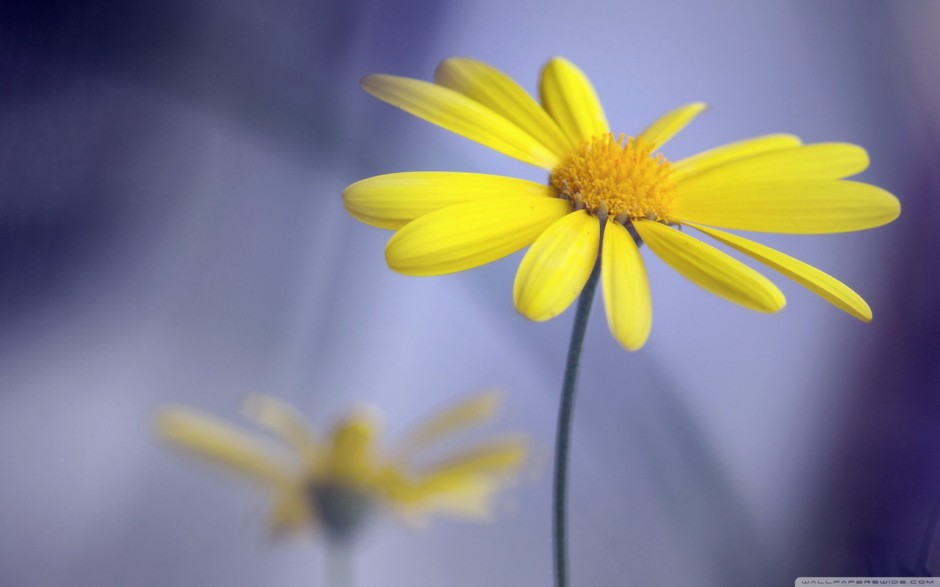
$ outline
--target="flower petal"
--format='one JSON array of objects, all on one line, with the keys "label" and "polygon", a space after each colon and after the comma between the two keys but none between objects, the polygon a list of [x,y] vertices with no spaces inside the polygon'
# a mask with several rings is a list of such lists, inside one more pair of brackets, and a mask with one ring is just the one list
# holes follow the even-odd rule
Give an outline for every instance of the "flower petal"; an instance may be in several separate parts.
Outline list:
[{"label": "flower petal", "polygon": [[674,136],[688,125],[694,118],[707,109],[707,105],[701,101],[684,105],[662,116],[640,133],[637,138],[641,141],[655,145],[654,151],[662,147]]},{"label": "flower petal", "polygon": [[652,312],[650,291],[646,271],[638,248],[633,238],[626,229],[619,223],[608,221],[604,233],[602,255],[602,268],[601,272],[604,300],[608,324],[613,335],[627,350],[636,350],[642,347],[648,339],[651,328]]},{"label": "flower petal", "polygon": [[770,180],[775,179],[822,179],[837,180],[859,173],[867,168],[869,161],[867,152],[861,147],[845,143],[819,143],[782,149],[755,155],[726,163],[698,173],[691,177],[687,176],[681,180],[685,189],[704,188],[712,187],[719,189],[729,182]]},{"label": "flower petal", "polygon": [[584,140],[596,135],[609,132],[609,128],[603,108],[589,80],[581,70],[565,59],[557,57],[549,61],[543,69],[540,84],[540,95],[542,104],[552,117],[565,132],[573,144],[577,144]]},{"label": "flower petal", "polygon": [[800,139],[796,136],[783,134],[773,134],[754,138],[723,145],[673,163],[672,166],[676,179],[680,181],[697,174],[711,169],[717,166],[755,155],[795,147],[801,145]]},{"label": "flower petal", "polygon": [[422,216],[406,225],[391,238],[386,249],[386,258],[390,268],[404,274],[418,276],[437,275],[461,271],[485,264],[513,253],[532,243],[547,227],[570,211],[570,203],[564,199],[529,196],[520,196],[511,198],[492,198],[461,203]]},{"label": "flower petal", "polygon": [[376,441],[380,427],[380,417],[376,411],[367,406],[360,406],[336,424],[332,434],[332,445],[320,465],[319,473],[323,478],[342,483],[349,483],[355,485],[368,483],[375,473],[379,466],[376,459]]},{"label": "flower petal", "polygon": [[560,158],[564,157],[575,147],[562,130],[546,111],[517,83],[507,75],[495,68],[482,62],[465,58],[452,58],[444,61],[439,65],[435,73],[435,81],[439,84],[459,92],[500,114],[539,141]]},{"label": "flower petal", "polygon": [[865,322],[871,321],[872,315],[869,305],[855,292],[847,286],[824,272],[803,262],[771,248],[742,237],[715,229],[692,224],[694,228],[743,253],[767,265],[804,286],[842,310]]},{"label": "flower petal", "polygon": [[316,518],[301,487],[296,486],[278,492],[274,498],[274,503],[268,515],[268,527],[271,534],[276,537],[288,535],[296,535],[305,530],[312,530],[316,528]]},{"label": "flower petal", "polygon": [[552,188],[547,185],[516,178],[472,173],[430,172],[404,172],[371,177],[352,184],[343,191],[344,206],[353,217],[367,224],[381,228],[398,229],[414,219],[434,211],[465,201],[493,198],[507,198],[519,196],[555,196]]},{"label": "flower petal", "polygon": [[779,233],[812,234],[848,232],[881,226],[897,218],[900,212],[900,204],[895,196],[880,188],[859,182],[812,179],[767,179],[721,183],[717,174],[714,180],[702,185],[679,184],[673,212],[674,220],[680,222],[692,222],[734,229]]},{"label": "flower petal", "polygon": [[362,85],[365,90],[377,98],[402,109],[418,117],[512,157],[546,169],[552,169],[559,161],[559,157],[530,135],[502,116],[476,101],[448,88],[432,83],[410,78],[378,74],[363,78]]},{"label": "flower petal", "polygon": [[562,313],[579,294],[591,273],[598,254],[599,234],[600,230],[599,221],[583,210],[569,214],[557,221],[541,234],[526,254],[517,272],[514,287],[514,300],[517,310],[532,321],[543,321]]},{"label": "flower petal", "polygon": [[471,519],[488,519],[491,515],[491,502],[495,493],[501,486],[500,480],[489,476],[469,476],[426,479],[412,479],[399,475],[386,475],[375,488],[382,494],[386,503],[394,508],[397,513],[413,524],[424,526],[429,514],[442,514]]},{"label": "flower petal", "polygon": [[159,436],[178,447],[243,474],[283,487],[290,484],[290,475],[272,454],[271,450],[260,440],[210,415],[191,408],[180,406],[161,408],[156,417],[156,430]]},{"label": "flower petal", "polygon": [[408,432],[401,445],[400,452],[412,453],[430,446],[454,434],[490,421],[495,417],[502,399],[502,394],[494,390],[489,390],[484,392],[477,393],[445,410],[432,416],[424,422],[413,428]]},{"label": "flower petal", "polygon": [[640,220],[634,224],[639,235],[655,254],[674,269],[703,288],[728,300],[754,310],[770,313],[778,311],[785,306],[785,298],[778,288],[759,273],[724,253],[705,243],[658,222]]},{"label": "flower petal", "polygon": [[251,394],[246,399],[243,406],[243,414],[271,432],[296,451],[304,458],[306,463],[313,463],[320,457],[322,448],[303,415],[294,407],[275,397],[261,394]]},{"label": "flower petal", "polygon": [[521,437],[507,437],[481,443],[428,467],[424,474],[428,478],[436,478],[441,479],[485,475],[492,475],[501,476],[514,473],[521,467],[525,460],[528,452],[527,442]]},{"label": "flower petal", "polygon": [[397,508],[404,514],[419,521],[429,513],[445,513],[462,517],[481,518],[488,517],[491,510],[490,503],[495,493],[500,487],[510,483],[524,464],[528,453],[528,443],[522,437],[507,437],[481,444],[434,465],[419,474],[393,469],[386,470],[384,475],[376,480],[376,490],[382,493],[386,501]]}]

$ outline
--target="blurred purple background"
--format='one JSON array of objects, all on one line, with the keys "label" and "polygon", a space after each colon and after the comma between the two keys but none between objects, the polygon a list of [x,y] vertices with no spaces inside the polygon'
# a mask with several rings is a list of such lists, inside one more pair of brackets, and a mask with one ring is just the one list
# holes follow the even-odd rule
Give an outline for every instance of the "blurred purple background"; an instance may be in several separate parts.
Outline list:
[{"label": "blurred purple background", "polygon": [[358,89],[358,79],[375,71],[429,79],[438,60],[457,54],[489,61],[534,91],[540,66],[552,55],[568,56],[593,79],[615,131],[636,132],[661,113],[688,101],[705,100],[712,109],[668,145],[666,155],[674,159],[729,141],[772,132],[793,132],[807,141],[850,141],[868,148],[873,165],[860,177],[900,196],[903,216],[887,228],[846,235],[760,238],[835,275],[861,293],[874,308],[874,322],[863,325],[782,277],[771,276],[788,295],[788,308],[773,317],[752,313],[703,292],[648,255],[655,316],[651,342],[639,353],[624,352],[608,334],[600,305],[592,317],[576,414],[571,505],[571,558],[573,585],[788,585],[797,577],[940,571],[940,548],[922,551],[940,508],[940,89],[940,3],[930,0],[587,2],[403,2],[287,0],[265,4],[38,0],[0,4],[0,585],[21,586],[323,585],[323,548],[317,543],[272,544],[263,537],[264,496],[164,449],[151,437],[151,410],[167,402],[192,404],[234,419],[246,391],[265,391],[297,404],[321,428],[358,400],[383,408],[390,437],[436,405],[475,389],[498,386],[508,391],[505,428],[526,429],[539,447],[539,472],[505,494],[496,522],[484,526],[441,521],[418,533],[384,517],[363,538],[358,555],[360,585],[550,585],[550,453],[571,312],[544,325],[526,322],[512,308],[511,285],[520,255],[470,272],[432,279],[403,278],[386,269],[382,251],[390,233],[358,224],[343,212],[340,193],[347,184],[374,174],[411,170],[477,171],[541,179],[543,174],[379,103]]}]

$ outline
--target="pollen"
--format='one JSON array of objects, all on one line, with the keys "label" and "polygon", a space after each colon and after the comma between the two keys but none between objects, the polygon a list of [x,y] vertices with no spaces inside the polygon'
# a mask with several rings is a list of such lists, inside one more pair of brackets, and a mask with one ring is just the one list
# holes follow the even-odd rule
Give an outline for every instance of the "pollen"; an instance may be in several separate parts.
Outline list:
[{"label": "pollen", "polygon": [[586,139],[550,173],[550,184],[558,190],[560,196],[571,201],[574,209],[586,209],[597,216],[611,218],[623,224],[640,219],[646,219],[669,223],[677,186],[669,161],[660,154],[653,155],[654,145],[631,137],[625,139],[623,133],[616,140],[611,132]]}]

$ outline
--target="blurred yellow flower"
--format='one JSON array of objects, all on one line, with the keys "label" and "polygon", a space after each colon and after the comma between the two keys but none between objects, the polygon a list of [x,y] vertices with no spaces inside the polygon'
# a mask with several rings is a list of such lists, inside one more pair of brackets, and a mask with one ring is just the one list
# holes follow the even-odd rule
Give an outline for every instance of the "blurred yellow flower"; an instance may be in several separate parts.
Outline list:
[{"label": "blurred yellow flower", "polygon": [[397,173],[369,178],[349,186],[343,193],[346,210],[359,221],[396,231],[385,251],[390,268],[407,275],[437,275],[469,269],[495,260],[532,245],[521,262],[514,284],[514,303],[519,312],[533,320],[546,320],[563,312],[580,293],[600,255],[602,286],[609,328],[617,340],[631,351],[644,345],[651,329],[652,313],[648,280],[637,244],[642,241],[667,264],[701,287],[733,302],[761,312],[776,312],[785,305],[784,296],[773,283],[736,259],[674,227],[690,227],[782,273],[858,319],[869,322],[872,310],[858,294],[826,273],[771,248],[713,227],[777,233],[814,234],[855,231],[887,224],[901,213],[895,196],[875,186],[844,179],[866,169],[869,157],[862,147],[841,143],[802,144],[796,136],[781,134],[764,136],[723,146],[671,163],[658,150],[707,107],[694,102],[666,114],[633,138],[611,133],[602,107],[588,78],[570,62],[555,57],[542,69],[539,104],[511,78],[487,64],[461,57],[442,61],[435,74],[435,83],[387,75],[371,75],[362,80],[365,91],[414,115],[515,158],[550,171],[547,184],[500,176],[444,172]]},{"label": "blurred yellow flower", "polygon": [[252,395],[245,405],[245,415],[274,435],[278,443],[240,429],[191,407],[171,406],[161,409],[155,418],[158,435],[175,446],[258,481],[272,492],[273,504],[269,517],[272,533],[293,533],[318,526],[332,539],[345,540],[355,533],[375,505],[392,510],[412,522],[422,523],[428,514],[437,513],[466,518],[488,518],[495,491],[515,477],[527,457],[527,444],[520,436],[507,436],[485,440],[443,460],[422,467],[416,463],[425,452],[454,434],[481,425],[497,416],[499,397],[495,392],[484,392],[473,396],[437,414],[408,432],[394,451],[381,452],[376,443],[379,427],[374,410],[359,408],[337,423],[329,439],[318,438],[296,409],[270,396]]}]

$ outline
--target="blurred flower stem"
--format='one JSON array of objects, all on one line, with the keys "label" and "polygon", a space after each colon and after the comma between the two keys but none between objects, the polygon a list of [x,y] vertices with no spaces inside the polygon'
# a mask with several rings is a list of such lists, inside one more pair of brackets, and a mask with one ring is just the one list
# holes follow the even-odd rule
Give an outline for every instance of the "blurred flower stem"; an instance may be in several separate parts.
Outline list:
[{"label": "blurred flower stem", "polygon": [[554,514],[553,521],[555,575],[555,587],[564,587],[568,586],[567,549],[567,495],[569,454],[572,419],[574,411],[574,402],[583,345],[594,297],[600,274],[600,255],[598,255],[591,273],[579,297],[570,340],[561,394],[556,437],[553,507]]},{"label": "blurred flower stem", "polygon": [[327,587],[355,587],[355,555],[353,547],[349,540],[328,540],[326,571],[328,575],[327,582]]}]

